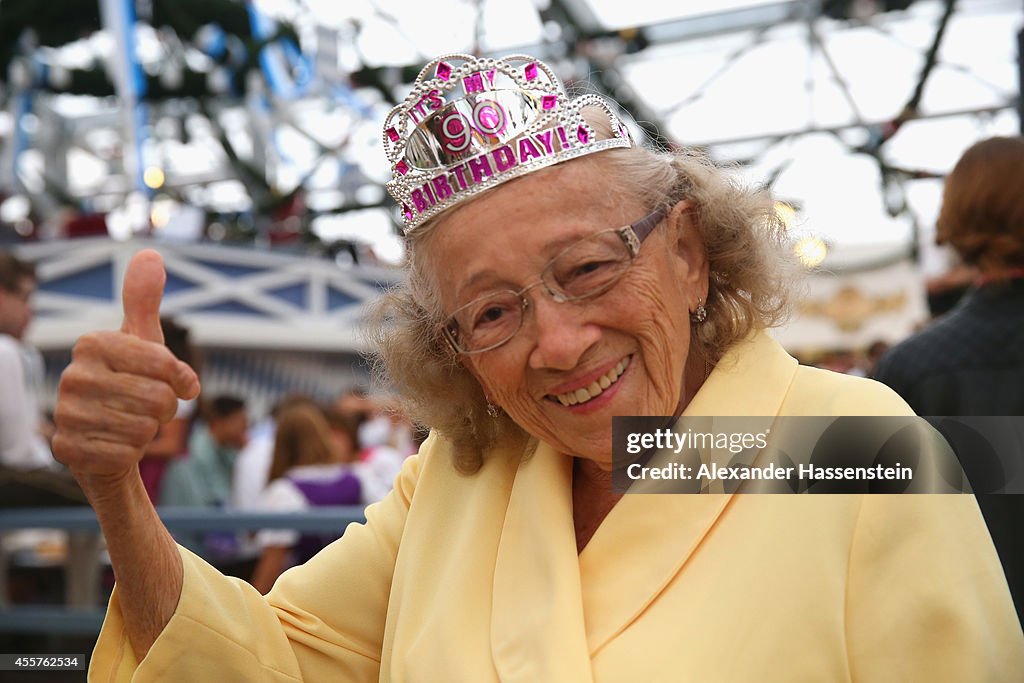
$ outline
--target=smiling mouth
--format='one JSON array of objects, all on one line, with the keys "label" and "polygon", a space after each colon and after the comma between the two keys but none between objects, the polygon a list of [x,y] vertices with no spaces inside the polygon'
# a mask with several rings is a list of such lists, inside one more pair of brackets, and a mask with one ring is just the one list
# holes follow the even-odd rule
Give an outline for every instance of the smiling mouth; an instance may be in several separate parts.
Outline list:
[{"label": "smiling mouth", "polygon": [[593,382],[589,386],[549,397],[565,406],[571,406],[585,403],[599,396],[606,390],[616,383],[630,363],[632,356],[627,356],[605,374]]}]

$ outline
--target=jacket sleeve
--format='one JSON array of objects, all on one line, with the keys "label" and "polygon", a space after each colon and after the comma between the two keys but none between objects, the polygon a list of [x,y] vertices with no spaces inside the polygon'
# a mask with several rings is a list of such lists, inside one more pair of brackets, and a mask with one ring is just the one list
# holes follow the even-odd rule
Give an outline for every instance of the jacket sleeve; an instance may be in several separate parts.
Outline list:
[{"label": "jacket sleeve", "polygon": [[985,681],[989,683],[1018,681],[1024,666],[1024,640],[999,562],[973,496],[967,495],[909,495],[864,495],[854,534],[848,569],[846,624],[851,677],[853,681]]},{"label": "jacket sleeve", "polygon": [[427,440],[419,455],[408,458],[391,494],[366,510],[367,524],[351,524],[342,537],[305,564],[285,572],[265,598],[243,580],[226,577],[184,548],[179,548],[184,566],[183,590],[174,615],[142,661],[136,661],[123,626],[116,587],[110,601],[106,618],[90,664],[89,681],[133,681],[137,683],[180,681],[260,682],[337,680],[350,681],[374,681],[378,679],[386,614],[396,558],[422,462],[434,439]]}]

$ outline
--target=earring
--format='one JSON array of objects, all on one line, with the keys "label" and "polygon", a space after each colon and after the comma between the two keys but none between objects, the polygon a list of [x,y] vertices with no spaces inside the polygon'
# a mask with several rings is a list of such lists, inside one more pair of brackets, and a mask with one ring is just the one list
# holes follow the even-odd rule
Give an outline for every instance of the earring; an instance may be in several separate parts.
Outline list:
[{"label": "earring", "polygon": [[489,402],[487,404],[487,411],[488,415],[492,418],[497,418],[499,415],[499,408],[495,405]]},{"label": "earring", "polygon": [[689,314],[692,321],[699,324],[704,322],[707,318],[707,310],[702,299],[699,298],[697,308]]}]

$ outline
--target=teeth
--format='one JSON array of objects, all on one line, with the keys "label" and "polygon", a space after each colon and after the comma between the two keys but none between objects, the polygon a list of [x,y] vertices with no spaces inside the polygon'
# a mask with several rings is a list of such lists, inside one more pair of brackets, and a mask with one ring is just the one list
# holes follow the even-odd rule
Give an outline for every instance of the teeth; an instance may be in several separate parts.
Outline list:
[{"label": "teeth", "polygon": [[627,356],[604,375],[593,382],[585,388],[580,388],[554,397],[564,406],[574,405],[588,401],[600,395],[606,389],[616,382],[629,364],[631,358]]}]

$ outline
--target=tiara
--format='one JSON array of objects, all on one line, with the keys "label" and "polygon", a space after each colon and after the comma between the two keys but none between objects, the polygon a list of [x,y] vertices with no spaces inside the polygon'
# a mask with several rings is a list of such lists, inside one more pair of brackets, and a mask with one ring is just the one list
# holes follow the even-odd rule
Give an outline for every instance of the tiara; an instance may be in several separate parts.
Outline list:
[{"label": "tiara", "polygon": [[[475,57],[467,54],[447,54],[433,60],[420,72],[408,97],[390,112],[384,123],[383,142],[394,177],[385,186],[401,208],[404,230],[407,235],[435,215],[479,193],[524,174],[574,158],[612,148],[632,147],[633,143],[625,125],[606,100],[590,93],[570,100],[562,83],[545,63],[525,55],[512,55],[499,59]],[[607,117],[612,135],[603,139],[583,116],[584,107],[600,109]]]}]

